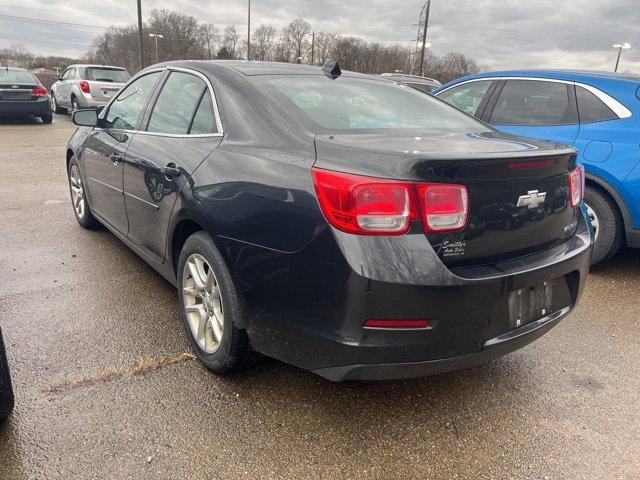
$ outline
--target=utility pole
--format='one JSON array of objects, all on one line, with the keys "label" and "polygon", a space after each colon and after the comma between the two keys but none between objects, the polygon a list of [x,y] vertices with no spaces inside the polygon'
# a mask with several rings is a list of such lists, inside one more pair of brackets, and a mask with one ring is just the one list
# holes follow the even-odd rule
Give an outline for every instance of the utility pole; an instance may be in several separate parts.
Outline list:
[{"label": "utility pole", "polygon": [[311,65],[314,65],[315,43],[315,33],[316,32],[312,31],[312,35],[311,52]]},{"label": "utility pole", "polygon": [[142,13],[141,0],[137,0],[138,27],[139,35],[139,64],[141,71],[144,67],[143,48],[143,36],[142,17]]},{"label": "utility pole", "polygon": [[250,53],[251,49],[251,0],[248,0],[248,22],[247,43],[247,60],[250,61],[251,57]]},{"label": "utility pole", "polygon": [[421,14],[421,24],[423,21],[423,32],[421,50],[419,73],[420,76],[423,76],[424,72],[424,62],[426,50],[427,42],[427,35],[429,20],[431,1],[432,0],[428,0],[423,8],[423,12],[426,7],[426,12],[424,16],[424,22]]},{"label": "utility pole", "polygon": [[625,43],[611,45],[615,48],[618,49],[618,53],[615,66],[614,72],[617,72],[621,58],[622,50],[631,48],[631,45],[627,42],[623,42]]}]

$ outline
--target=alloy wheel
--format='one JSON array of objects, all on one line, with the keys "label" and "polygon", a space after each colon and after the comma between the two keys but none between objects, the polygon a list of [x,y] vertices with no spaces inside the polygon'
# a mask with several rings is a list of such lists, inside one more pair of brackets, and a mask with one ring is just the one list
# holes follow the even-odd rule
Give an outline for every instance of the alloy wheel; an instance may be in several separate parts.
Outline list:
[{"label": "alloy wheel", "polygon": [[599,220],[596,213],[590,205],[586,204],[585,204],[587,211],[591,224],[593,227],[595,235],[594,242],[597,241],[599,234],[600,229],[599,228]]},{"label": "alloy wheel", "polygon": [[71,167],[70,176],[71,190],[72,200],[73,206],[77,215],[79,219],[83,219],[85,214],[85,210],[86,206],[82,181],[77,165],[73,164]]},{"label": "alloy wheel", "polygon": [[223,337],[224,315],[220,288],[214,273],[206,259],[198,254],[191,254],[185,263],[183,271],[182,293],[186,316],[192,335],[200,349],[209,354],[215,353],[220,347]]}]

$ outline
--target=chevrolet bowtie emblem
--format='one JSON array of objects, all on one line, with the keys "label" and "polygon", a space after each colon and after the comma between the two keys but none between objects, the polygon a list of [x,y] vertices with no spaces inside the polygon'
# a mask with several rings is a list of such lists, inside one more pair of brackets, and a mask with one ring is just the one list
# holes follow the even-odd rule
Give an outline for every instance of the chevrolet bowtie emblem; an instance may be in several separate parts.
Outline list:
[{"label": "chevrolet bowtie emblem", "polygon": [[18,85],[12,85],[11,88],[14,89],[18,89],[21,87]]},{"label": "chevrolet bowtie emblem", "polygon": [[532,191],[528,191],[527,195],[523,195],[518,198],[517,207],[528,207],[528,209],[534,209],[540,206],[545,203],[546,197],[546,192],[539,193],[537,189]]}]

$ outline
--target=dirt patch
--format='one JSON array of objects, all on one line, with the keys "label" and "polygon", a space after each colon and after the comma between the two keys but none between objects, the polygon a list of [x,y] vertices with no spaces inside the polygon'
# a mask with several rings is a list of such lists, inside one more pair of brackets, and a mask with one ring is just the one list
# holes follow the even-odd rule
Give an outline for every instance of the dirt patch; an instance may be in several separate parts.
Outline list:
[{"label": "dirt patch", "polygon": [[132,366],[125,366],[121,367],[110,365],[103,367],[100,371],[93,375],[80,378],[76,380],[55,384],[41,391],[47,395],[60,395],[70,390],[86,387],[115,380],[125,376],[135,376],[142,375],[149,372],[161,369],[167,366],[196,359],[194,355],[190,353],[183,353],[176,355],[158,358],[144,357],[138,359],[136,364]]}]

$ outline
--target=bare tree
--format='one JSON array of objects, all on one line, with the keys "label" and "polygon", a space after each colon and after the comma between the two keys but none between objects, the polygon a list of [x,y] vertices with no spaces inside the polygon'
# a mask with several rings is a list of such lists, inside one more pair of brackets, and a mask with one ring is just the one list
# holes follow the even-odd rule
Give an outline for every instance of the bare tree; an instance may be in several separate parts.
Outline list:
[{"label": "bare tree", "polygon": [[331,58],[331,54],[336,43],[339,38],[340,37],[336,34],[331,33],[329,34],[318,32],[315,38],[315,59],[317,64],[323,65]]},{"label": "bare tree", "polygon": [[288,25],[282,31],[281,41],[287,45],[287,49],[289,53],[289,61],[295,61],[300,58],[304,58],[310,46],[309,36],[312,29],[311,25],[303,19],[295,19]]},{"label": "bare tree", "polygon": [[252,45],[254,45],[252,59],[264,61],[272,58],[277,32],[276,28],[272,25],[261,24],[253,33],[252,38]]},{"label": "bare tree", "polygon": [[223,40],[223,47],[225,47],[231,58],[239,58],[237,51],[240,39],[240,36],[233,24],[225,28]]},{"label": "bare tree", "polygon": [[210,23],[204,23],[199,25],[198,30],[198,34],[199,42],[203,49],[206,53],[209,60],[213,59],[215,55],[215,47],[219,44],[220,40],[219,30],[214,24]]}]

